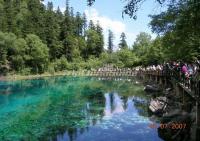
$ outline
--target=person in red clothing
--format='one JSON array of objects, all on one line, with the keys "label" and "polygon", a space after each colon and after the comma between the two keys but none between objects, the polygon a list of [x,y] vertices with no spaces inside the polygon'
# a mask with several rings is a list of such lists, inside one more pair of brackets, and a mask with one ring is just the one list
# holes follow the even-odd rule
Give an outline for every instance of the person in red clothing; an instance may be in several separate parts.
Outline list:
[{"label": "person in red clothing", "polygon": [[183,78],[184,79],[182,79],[185,85],[185,86],[189,88],[190,83],[189,72],[186,64],[183,64],[181,68],[181,71],[183,75],[182,74]]},{"label": "person in red clothing", "polygon": [[185,77],[189,77],[189,74],[188,69],[186,64],[183,64],[182,68],[181,69],[182,74],[183,73]]}]

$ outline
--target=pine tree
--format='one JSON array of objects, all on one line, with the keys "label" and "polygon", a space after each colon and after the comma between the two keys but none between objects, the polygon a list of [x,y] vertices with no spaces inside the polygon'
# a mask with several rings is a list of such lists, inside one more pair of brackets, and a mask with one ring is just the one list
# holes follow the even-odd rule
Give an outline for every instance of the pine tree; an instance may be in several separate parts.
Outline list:
[{"label": "pine tree", "polygon": [[46,27],[45,25],[46,41],[48,48],[49,46],[51,59],[56,59],[54,58],[59,57],[58,53],[60,49],[59,46],[59,42],[58,40],[60,32],[59,29],[59,25],[57,21],[56,20],[56,16],[58,16],[54,13],[53,8],[53,4],[52,2],[48,2],[47,7],[46,15],[45,18],[46,18],[45,23]]},{"label": "pine tree", "polygon": [[[58,25],[57,33],[59,34],[57,38],[57,40],[55,44],[56,45],[56,49],[52,52],[54,52],[53,54],[55,55],[52,55],[57,57],[55,58],[59,58],[62,57],[63,53],[63,41],[61,39],[62,25],[64,18],[64,16],[59,7],[58,7],[55,14],[56,14],[55,17],[56,19],[55,20]],[[50,57],[53,58],[55,57]]]},{"label": "pine tree", "polygon": [[126,36],[124,32],[122,32],[120,38],[121,39],[119,44],[119,48],[122,49],[128,49],[128,46],[126,40]]},{"label": "pine tree", "polygon": [[59,23],[60,25],[63,20],[63,14],[60,9],[58,5],[58,7],[56,11],[56,18],[58,23]]},{"label": "pine tree", "polygon": [[114,44],[113,46],[114,35],[112,31],[110,30],[108,30],[108,53],[112,53],[113,52],[113,48]]},{"label": "pine tree", "polygon": [[92,20],[90,20],[89,23],[89,27],[88,28],[92,30],[95,30],[96,28]]},{"label": "pine tree", "polygon": [[85,13],[83,13],[83,19],[82,17],[83,21],[83,33],[82,33],[84,37],[87,29],[87,18]]},{"label": "pine tree", "polygon": [[99,57],[102,52],[103,52],[104,48],[104,41],[103,30],[98,21],[96,28],[96,31],[99,37],[97,43],[97,45],[95,49],[96,53],[96,57]]},{"label": "pine tree", "polygon": [[83,20],[82,20],[80,12],[78,12],[76,13],[75,24],[76,24],[75,31],[75,35],[78,36],[82,36],[83,30]]},{"label": "pine tree", "polygon": [[66,15],[64,16],[69,16],[70,14],[70,13],[69,0],[66,0],[66,1],[65,5],[66,3],[65,7],[66,5],[65,9],[66,7],[64,14]]},{"label": "pine tree", "polygon": [[87,40],[87,47],[85,51],[85,56],[83,57],[87,59],[87,57],[88,59],[90,55],[97,56],[96,52],[97,54],[96,49],[98,44],[99,36],[97,32],[95,30],[89,29],[87,32],[86,36]]},{"label": "pine tree", "polygon": [[4,21],[5,19],[5,29],[2,30],[5,32],[14,32],[14,31],[13,29],[17,26],[13,24],[15,23],[14,19],[16,19],[12,17],[16,17],[14,15],[14,9],[12,0],[7,0],[5,1],[4,2],[4,15],[5,13],[4,17],[5,15]]},{"label": "pine tree", "polygon": [[66,0],[66,8],[64,14],[64,19],[61,25],[61,40],[64,40],[68,35],[72,34],[72,24],[70,15],[69,0]]},{"label": "pine tree", "polygon": [[69,1],[67,0],[66,1],[66,8],[64,16],[64,19],[61,25],[61,31],[60,38],[63,43],[63,54],[65,54],[65,56],[68,60],[72,60],[71,55],[72,47],[70,46],[72,37],[73,35],[73,26],[72,28],[73,24],[70,15]]},{"label": "pine tree", "polygon": [[4,4],[4,0],[0,0],[0,31],[4,31],[6,27],[5,20],[5,15]]},{"label": "pine tree", "polygon": [[7,71],[8,66],[7,53],[7,46],[5,40],[5,34],[2,32],[0,32],[0,73],[1,75],[3,71],[4,74],[6,70]]},{"label": "pine tree", "polygon": [[30,33],[35,34],[40,37],[43,41],[44,42],[46,43],[45,25],[45,6],[42,4],[41,4],[40,0],[27,0],[27,4],[29,12],[27,17],[26,20],[25,24],[24,29],[25,34],[29,34]]},{"label": "pine tree", "polygon": [[72,17],[73,19],[74,15],[74,8],[72,7],[70,7],[70,17]]}]

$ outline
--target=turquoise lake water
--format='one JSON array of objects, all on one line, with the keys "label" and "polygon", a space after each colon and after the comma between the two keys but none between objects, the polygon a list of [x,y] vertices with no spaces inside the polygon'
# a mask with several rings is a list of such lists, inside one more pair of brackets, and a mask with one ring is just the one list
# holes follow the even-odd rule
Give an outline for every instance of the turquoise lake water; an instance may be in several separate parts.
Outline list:
[{"label": "turquoise lake water", "polygon": [[114,80],[104,80],[92,77],[51,77],[35,80],[29,80],[0,82],[0,140],[5,141],[162,141],[158,136],[157,129],[150,128],[149,125],[153,123],[150,119],[148,112],[147,102],[149,98],[143,91],[143,86],[134,83],[136,81]]}]

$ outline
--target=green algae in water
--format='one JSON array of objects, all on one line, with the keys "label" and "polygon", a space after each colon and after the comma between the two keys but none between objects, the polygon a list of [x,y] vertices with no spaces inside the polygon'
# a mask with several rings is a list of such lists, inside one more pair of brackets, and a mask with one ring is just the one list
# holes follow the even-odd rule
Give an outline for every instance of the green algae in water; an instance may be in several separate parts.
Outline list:
[{"label": "green algae in water", "polygon": [[148,129],[148,125],[150,122],[148,118],[146,103],[147,98],[143,92],[143,87],[134,84],[130,82],[120,81],[108,81],[98,80],[97,78],[85,77],[54,77],[50,78],[46,78],[37,80],[27,80],[8,82],[0,82],[0,91],[7,91],[7,94],[0,94],[0,140],[17,141],[25,140],[26,141],[36,141],[55,140],[59,141],[70,140],[109,140],[110,137],[113,141],[118,139],[127,140],[131,138],[142,140],[141,133],[143,133],[153,141],[159,140],[156,130]]}]

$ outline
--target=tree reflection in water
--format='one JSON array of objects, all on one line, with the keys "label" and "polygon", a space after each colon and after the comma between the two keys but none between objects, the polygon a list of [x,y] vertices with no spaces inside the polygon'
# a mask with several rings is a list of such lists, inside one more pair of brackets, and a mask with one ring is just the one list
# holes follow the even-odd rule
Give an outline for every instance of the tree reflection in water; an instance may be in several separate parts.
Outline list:
[{"label": "tree reflection in water", "polygon": [[[94,98],[91,100],[96,101],[94,100],[98,101],[93,105],[91,104],[89,103],[91,102],[86,103],[85,109],[84,109],[86,117],[86,120],[91,120],[94,122],[90,122],[90,124],[85,128],[71,128],[66,131],[63,135],[58,135],[56,140],[59,141],[71,141],[76,140],[80,136],[83,134],[87,134],[87,133],[90,129],[91,128],[97,124],[101,124],[101,122],[105,122],[101,119],[105,119],[108,120],[116,117],[112,117],[114,116],[122,114],[133,113],[131,114],[137,113],[143,115],[147,115],[147,113],[144,114],[145,111],[146,113],[146,109],[145,105],[147,104],[146,101],[141,99],[137,97],[131,96],[121,96],[117,93],[112,92],[110,93],[105,93],[104,96],[105,99],[100,99],[96,97],[96,99]],[[105,105],[103,109],[104,109],[103,115],[102,112],[98,112],[96,111],[98,110],[91,106],[100,106],[99,108],[101,107],[104,102]],[[100,118],[94,118],[91,116],[96,114],[100,114]],[[141,106],[142,103],[145,106]],[[95,105],[95,104],[99,104],[101,105]]]},{"label": "tree reflection in water", "polygon": [[[153,131],[146,130],[147,124],[149,123],[147,109],[146,101],[147,97],[143,92],[143,87],[136,85],[132,82],[108,80],[98,80],[97,78],[83,77],[55,77],[47,78],[36,80],[28,80],[8,82],[4,82],[0,83],[0,89],[4,91],[8,91],[11,93],[6,95],[0,93],[0,140],[8,140],[43,141],[70,141],[77,140],[75,141],[104,140],[116,140],[120,138],[124,139],[126,138],[139,137],[135,134],[142,134],[148,132],[146,135],[153,137],[154,141],[158,138],[156,133]],[[134,140],[141,140],[140,138]]]}]

